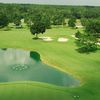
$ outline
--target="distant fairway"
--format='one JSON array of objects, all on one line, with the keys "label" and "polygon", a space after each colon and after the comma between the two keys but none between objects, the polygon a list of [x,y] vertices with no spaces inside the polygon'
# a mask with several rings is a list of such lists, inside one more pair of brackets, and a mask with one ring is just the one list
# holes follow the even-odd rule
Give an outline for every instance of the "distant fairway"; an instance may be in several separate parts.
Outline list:
[{"label": "distant fairway", "polygon": [[[23,82],[5,83],[1,83],[0,86],[0,100],[74,100],[73,96],[75,96],[79,95],[80,97],[80,99],[78,100],[100,100],[100,50],[96,51],[98,52],[87,54],[81,54],[76,51],[77,47],[75,43],[75,39],[70,35],[72,35],[77,31],[76,29],[66,28],[54,28],[47,30],[43,35],[39,35],[40,37],[44,37],[45,36],[53,38],[53,41],[48,42],[50,41],[35,40],[31,39],[35,36],[32,36],[28,29],[13,29],[9,31],[4,31],[0,30],[0,48],[22,48],[23,50],[38,51],[41,56],[41,60],[45,63],[49,65],[53,66],[58,69],[65,72],[70,74],[81,81],[81,86],[73,88],[69,88],[57,87],[58,86],[43,83],[31,82]],[[63,38],[67,38],[70,40],[64,43],[57,41],[57,39],[62,37]]]}]

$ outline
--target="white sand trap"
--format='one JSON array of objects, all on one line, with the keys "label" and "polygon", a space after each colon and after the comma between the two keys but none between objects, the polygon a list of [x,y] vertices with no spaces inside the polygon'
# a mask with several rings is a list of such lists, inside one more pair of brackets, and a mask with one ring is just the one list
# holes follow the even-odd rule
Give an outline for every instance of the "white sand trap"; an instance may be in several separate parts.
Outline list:
[{"label": "white sand trap", "polygon": [[42,41],[52,41],[54,40],[50,37],[39,37],[39,38],[44,40]]},{"label": "white sand trap", "polygon": [[58,38],[58,42],[66,42],[70,39],[65,38]]}]

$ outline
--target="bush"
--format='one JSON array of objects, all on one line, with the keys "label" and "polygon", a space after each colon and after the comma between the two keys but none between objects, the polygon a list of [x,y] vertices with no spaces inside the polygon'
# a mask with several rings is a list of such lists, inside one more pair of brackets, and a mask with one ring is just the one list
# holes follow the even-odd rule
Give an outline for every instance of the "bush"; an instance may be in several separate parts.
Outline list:
[{"label": "bush", "polygon": [[69,18],[68,25],[70,27],[75,27],[76,25],[75,26],[76,20],[75,18],[71,18],[70,20]]},{"label": "bush", "polygon": [[76,39],[77,38],[80,38],[81,36],[81,32],[79,31],[78,30],[75,34]]}]

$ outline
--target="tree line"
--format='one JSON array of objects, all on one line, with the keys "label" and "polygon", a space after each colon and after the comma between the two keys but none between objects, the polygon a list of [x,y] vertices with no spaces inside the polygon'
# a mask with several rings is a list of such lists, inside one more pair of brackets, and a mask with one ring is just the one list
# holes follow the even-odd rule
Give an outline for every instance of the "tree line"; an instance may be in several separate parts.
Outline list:
[{"label": "tree line", "polygon": [[[6,26],[10,23],[14,23],[16,26],[17,29],[19,26],[22,27],[21,24],[21,19],[24,19],[25,22],[30,29],[30,30],[33,35],[36,35],[36,38],[38,38],[38,34],[40,33],[44,33],[46,29],[50,29],[51,27],[51,25],[61,25],[66,26],[68,23],[68,26],[73,28],[77,25],[75,25],[77,19],[80,19],[82,26],[84,26],[84,30],[83,32],[77,31],[75,35],[77,39],[78,38],[76,42],[77,42],[78,45],[80,45],[79,51],[80,50],[84,52],[85,51],[92,51],[97,49],[97,43],[99,43],[100,41],[100,7],[90,6],[65,6],[47,5],[43,5],[25,4],[0,4],[0,28],[2,28]],[[69,19],[67,23],[66,20],[66,19]]]},{"label": "tree line", "polygon": [[[44,19],[42,18],[42,20],[47,21],[54,25],[60,25],[65,24],[65,19],[71,18],[82,19],[89,19],[96,18],[96,19],[100,18],[100,7],[88,6],[59,6],[53,5],[55,6],[51,5],[52,6],[48,5],[42,5],[26,4],[0,4],[0,14],[3,14],[3,16],[7,16],[7,17],[10,23],[11,22],[17,23],[18,26],[20,22],[18,21],[23,18],[24,18],[26,23],[29,24],[36,19],[36,17],[39,15],[42,17],[44,17]],[[38,21],[40,19],[38,18],[37,18]]]}]

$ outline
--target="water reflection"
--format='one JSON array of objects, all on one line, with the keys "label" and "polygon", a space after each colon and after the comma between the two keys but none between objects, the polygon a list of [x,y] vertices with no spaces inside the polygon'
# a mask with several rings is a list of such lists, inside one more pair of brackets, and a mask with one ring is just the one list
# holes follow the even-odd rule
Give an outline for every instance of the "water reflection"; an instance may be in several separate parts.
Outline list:
[{"label": "water reflection", "polygon": [[40,54],[34,51],[35,52],[31,51],[30,52],[30,57],[34,60],[38,62],[41,61],[40,56]]},{"label": "water reflection", "polygon": [[7,48],[0,48],[3,50],[7,50]]},{"label": "water reflection", "polygon": [[4,50],[0,50],[0,82],[4,82],[17,81],[34,81],[43,82],[56,85],[63,86],[77,86],[81,83],[80,82],[69,75],[58,70],[53,68],[54,67],[49,66],[45,64],[41,61],[41,58],[39,53],[35,51],[26,51],[18,49],[8,49]]}]

